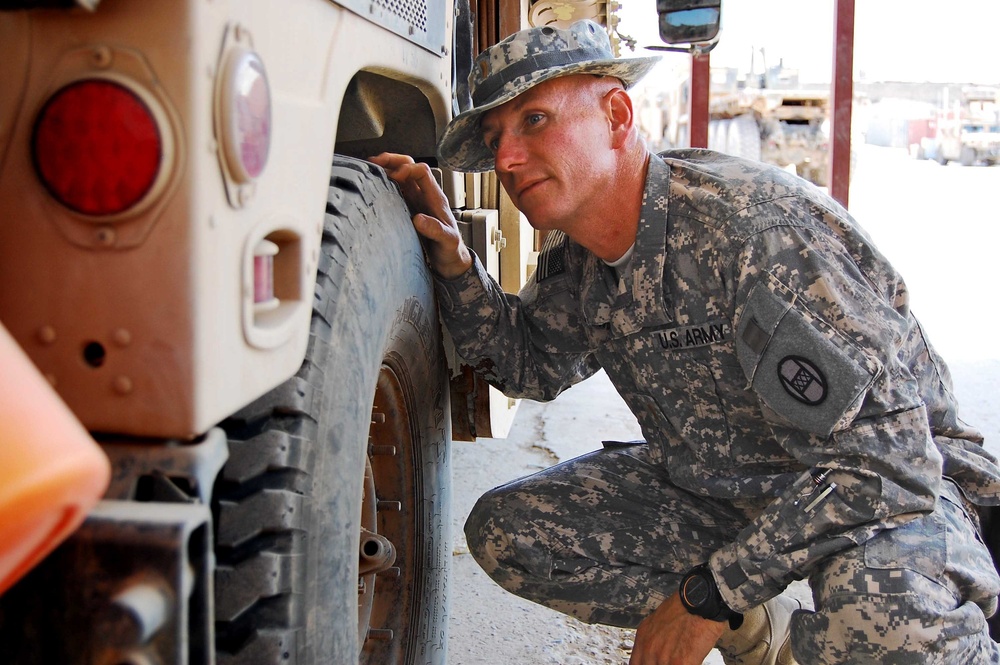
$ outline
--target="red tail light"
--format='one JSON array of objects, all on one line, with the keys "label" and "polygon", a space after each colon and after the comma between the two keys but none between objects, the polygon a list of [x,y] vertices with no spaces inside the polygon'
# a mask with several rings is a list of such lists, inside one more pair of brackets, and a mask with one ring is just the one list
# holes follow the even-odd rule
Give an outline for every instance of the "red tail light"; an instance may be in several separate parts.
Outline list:
[{"label": "red tail light", "polygon": [[51,97],[40,113],[34,129],[32,150],[37,172],[43,184],[60,203],[78,213],[95,216],[111,216],[127,211],[145,198],[156,183],[162,166],[163,139],[154,113],[136,93],[119,83],[101,78],[74,82],[62,88]]}]

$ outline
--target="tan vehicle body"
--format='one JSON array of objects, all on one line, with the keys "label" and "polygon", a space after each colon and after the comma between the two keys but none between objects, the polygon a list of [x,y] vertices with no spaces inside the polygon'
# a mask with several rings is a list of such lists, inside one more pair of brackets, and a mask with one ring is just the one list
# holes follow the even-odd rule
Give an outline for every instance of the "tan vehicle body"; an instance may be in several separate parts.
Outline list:
[{"label": "tan vehicle body", "polygon": [[[88,429],[141,436],[193,438],[293,374],[304,356],[330,158],[335,151],[341,104],[350,80],[362,69],[419,91],[420,105],[406,109],[408,132],[391,143],[431,156],[434,137],[450,116],[451,61],[445,52],[432,53],[335,4],[314,0],[223,2],[122,1],[102,3],[92,15],[77,11],[11,12],[2,24],[3,78],[0,191],[4,222],[0,228],[0,317]],[[91,220],[60,207],[38,182],[28,149],[37,111],[53,92],[74,79],[95,76],[123,77],[148,94],[166,117],[169,176],[146,211],[120,220]],[[227,177],[216,121],[220,72],[228,56],[244,44],[258,53],[265,64],[272,97],[273,133],[265,173],[253,184],[240,184]],[[253,299],[253,248],[266,237],[278,243],[275,290],[282,303],[276,312],[255,313]],[[96,368],[81,360],[81,349],[94,341],[106,349],[102,366]]]}]

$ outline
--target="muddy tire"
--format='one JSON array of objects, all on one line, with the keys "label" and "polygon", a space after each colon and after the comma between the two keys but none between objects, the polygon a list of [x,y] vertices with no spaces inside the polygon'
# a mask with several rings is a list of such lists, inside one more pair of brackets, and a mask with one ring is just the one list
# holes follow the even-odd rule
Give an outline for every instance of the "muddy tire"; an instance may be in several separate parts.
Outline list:
[{"label": "muddy tire", "polygon": [[361,161],[339,157],[333,163],[308,350],[298,374],[224,423],[230,440],[230,455],[212,503],[216,519],[216,636],[218,663],[319,665],[329,663],[444,664],[446,641],[445,587],[449,555],[449,496],[447,376],[433,300],[433,286],[405,205],[380,168]]}]

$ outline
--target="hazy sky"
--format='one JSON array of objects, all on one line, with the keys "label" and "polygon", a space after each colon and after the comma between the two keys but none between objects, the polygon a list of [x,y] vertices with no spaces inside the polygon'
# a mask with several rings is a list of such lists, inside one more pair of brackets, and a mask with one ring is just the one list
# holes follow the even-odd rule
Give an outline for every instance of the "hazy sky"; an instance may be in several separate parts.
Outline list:
[{"label": "hazy sky", "polygon": [[[857,0],[855,4],[855,70],[871,81],[886,80],[990,83],[1000,83],[1000,0],[949,0],[943,3],[924,0]],[[808,82],[829,81],[832,69],[834,0],[723,0],[723,28],[720,42],[711,53],[712,66],[738,67],[742,73],[749,69],[751,53],[763,47],[768,65],[776,65],[782,58],[786,67],[799,69],[802,80]],[[621,0],[622,32],[637,38],[640,45],[660,44],[656,24],[655,0]],[[685,60],[685,55],[669,55],[667,60]]]}]

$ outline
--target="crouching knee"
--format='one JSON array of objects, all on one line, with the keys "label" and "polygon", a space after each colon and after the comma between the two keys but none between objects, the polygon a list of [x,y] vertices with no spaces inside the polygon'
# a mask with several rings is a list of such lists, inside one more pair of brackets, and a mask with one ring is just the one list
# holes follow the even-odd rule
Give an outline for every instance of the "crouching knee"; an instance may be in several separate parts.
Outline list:
[{"label": "crouching knee", "polygon": [[474,506],[466,522],[464,530],[470,552],[482,569],[501,586],[510,591],[517,593],[529,579],[548,578],[550,570],[552,557],[543,535],[538,527],[530,518],[518,499],[507,494],[500,487],[483,495]]}]

